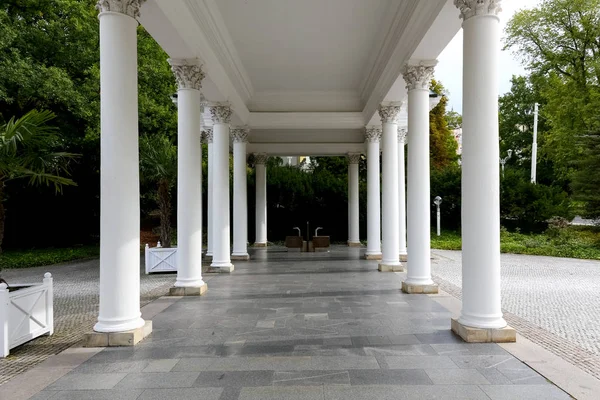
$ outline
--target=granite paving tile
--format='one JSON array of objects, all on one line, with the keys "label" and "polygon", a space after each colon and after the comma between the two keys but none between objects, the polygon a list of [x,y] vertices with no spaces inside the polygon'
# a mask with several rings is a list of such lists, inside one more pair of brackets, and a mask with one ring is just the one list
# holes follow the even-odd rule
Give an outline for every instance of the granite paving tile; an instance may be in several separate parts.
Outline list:
[{"label": "granite paving tile", "polygon": [[117,384],[116,388],[121,389],[154,388],[179,388],[192,387],[199,374],[198,372],[173,372],[163,373],[155,372],[153,373],[134,373],[128,374]]},{"label": "granite paving tile", "polygon": [[266,387],[244,388],[240,391],[239,400],[325,400],[323,386],[274,386]]},{"label": "granite paving tile", "polygon": [[104,373],[82,374],[71,372],[47,387],[46,390],[92,390],[111,389],[117,385],[120,381],[126,377],[127,373]]},{"label": "granite paving tile", "polygon": [[312,370],[310,371],[287,371],[275,372],[273,376],[273,386],[315,386],[324,384],[331,385],[350,385],[349,371],[340,371],[330,370],[318,371]]},{"label": "granite paving tile", "polygon": [[483,385],[491,383],[476,369],[425,369],[425,371],[434,384],[469,385]]},{"label": "granite paving tile", "polygon": [[[58,400],[137,400],[143,391],[143,389],[129,390],[119,390],[111,389],[109,390],[75,390],[51,392],[52,396],[50,397],[40,397],[39,394],[29,399],[30,400],[41,400],[45,399]],[[49,392],[39,392],[43,395]]]},{"label": "granite paving tile", "polygon": [[267,386],[273,384],[273,371],[202,371],[192,386],[207,387],[244,387]]},{"label": "granite paving tile", "polygon": [[441,369],[458,369],[458,367],[449,357],[443,356],[404,355],[402,356],[385,356],[385,359],[391,369],[426,369],[430,368]]},{"label": "granite paving tile", "polygon": [[223,389],[221,388],[170,388],[166,389],[146,389],[137,400],[150,400],[181,399],[191,399],[214,400],[220,400]]},{"label": "granite paving tile", "polygon": [[573,398],[553,385],[481,385],[480,388],[488,395],[491,400],[538,400],[542,399],[547,400],[569,400]]},{"label": "granite paving tile", "polygon": [[401,370],[388,369],[384,370],[348,370],[351,385],[428,385],[433,383],[423,369],[409,369]]}]

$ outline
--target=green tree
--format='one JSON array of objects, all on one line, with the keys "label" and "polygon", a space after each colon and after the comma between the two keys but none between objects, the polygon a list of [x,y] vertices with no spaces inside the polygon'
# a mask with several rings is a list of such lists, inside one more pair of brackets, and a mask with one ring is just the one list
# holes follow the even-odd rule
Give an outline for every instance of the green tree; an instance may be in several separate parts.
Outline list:
[{"label": "green tree", "polygon": [[[506,47],[511,48],[520,56],[524,64],[531,72],[531,79],[539,85],[541,95],[545,103],[542,112],[549,130],[546,140],[546,155],[554,162],[557,174],[561,179],[572,180],[575,197],[585,201],[600,204],[600,185],[590,190],[594,182],[590,179],[598,172],[594,168],[594,158],[600,157],[597,147],[589,143],[588,138],[600,132],[600,121],[597,117],[597,111],[600,107],[600,16],[600,0],[544,0],[538,7],[516,13],[506,27]],[[587,211],[600,210],[600,207],[591,206]],[[600,216],[591,212],[589,216]]]},{"label": "green tree", "polygon": [[446,108],[448,99],[445,94],[443,85],[436,80],[432,80],[430,89],[441,97],[440,101],[437,106],[430,111],[430,147],[431,167],[437,169],[442,169],[457,163],[458,159],[457,150],[457,143],[452,132],[448,126]]},{"label": "green tree", "polygon": [[73,181],[66,177],[69,173],[69,162],[76,156],[70,153],[57,151],[62,145],[62,139],[55,128],[48,125],[48,122],[54,118],[54,114],[48,111],[42,111],[32,110],[20,118],[12,118],[7,122],[0,125],[0,254],[4,237],[5,213],[4,203],[5,197],[5,188],[8,183],[17,179],[28,179],[28,185],[53,185],[57,193],[61,191],[63,185],[76,185]]},{"label": "green tree", "polygon": [[171,197],[171,191],[177,179],[177,148],[172,143],[168,137],[160,135],[152,135],[140,137],[140,171],[142,182],[156,184],[156,193],[153,197],[156,201],[159,208],[160,224],[160,241],[164,247],[171,247],[172,236],[171,221],[172,210]]}]

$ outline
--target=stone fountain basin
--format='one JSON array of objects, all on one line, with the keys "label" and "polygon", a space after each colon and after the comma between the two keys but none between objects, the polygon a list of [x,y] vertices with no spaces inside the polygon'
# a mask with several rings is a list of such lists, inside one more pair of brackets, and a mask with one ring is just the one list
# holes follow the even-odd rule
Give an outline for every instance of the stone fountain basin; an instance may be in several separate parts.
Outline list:
[{"label": "stone fountain basin", "polygon": [[330,247],[330,236],[314,236],[312,240],[313,248],[326,248]]},{"label": "stone fountain basin", "polygon": [[288,248],[295,248],[302,249],[303,247],[303,238],[300,236],[286,236],[285,241],[285,246]]}]

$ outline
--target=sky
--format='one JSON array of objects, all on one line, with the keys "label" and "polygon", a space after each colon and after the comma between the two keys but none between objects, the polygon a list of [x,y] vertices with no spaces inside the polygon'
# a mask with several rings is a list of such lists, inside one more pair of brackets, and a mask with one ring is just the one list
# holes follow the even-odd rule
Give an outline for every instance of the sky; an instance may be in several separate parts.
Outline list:
[{"label": "sky", "polygon": [[[449,94],[449,101],[448,110],[452,110],[462,113],[462,45],[463,40],[462,29],[459,32],[448,45],[438,58],[438,64],[436,67],[435,77],[444,85]],[[500,58],[499,79],[500,95],[510,91],[510,80],[513,75],[525,75],[526,71],[521,65],[519,61],[511,51],[502,51]],[[531,8],[540,3],[540,0],[505,0],[501,3],[503,11],[500,14],[500,23],[502,32],[503,32],[507,22],[514,14],[517,11],[524,8]],[[504,38],[504,32],[500,35]]]}]

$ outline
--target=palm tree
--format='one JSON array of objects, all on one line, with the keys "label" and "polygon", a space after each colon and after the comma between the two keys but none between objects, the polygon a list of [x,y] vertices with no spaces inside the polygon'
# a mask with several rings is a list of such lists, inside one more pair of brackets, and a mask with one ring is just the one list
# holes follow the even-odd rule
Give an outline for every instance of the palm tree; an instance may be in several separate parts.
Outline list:
[{"label": "palm tree", "polygon": [[56,127],[49,126],[48,122],[56,116],[52,112],[32,110],[20,118],[13,117],[7,122],[0,125],[0,254],[2,250],[1,246],[4,236],[5,212],[4,205],[6,184],[15,179],[28,179],[30,185],[53,185],[57,193],[61,193],[63,185],[76,185],[73,181],[65,176],[69,175],[68,167],[71,160],[78,155],[70,153],[56,151],[57,148],[63,147],[63,141]]},{"label": "palm tree", "polygon": [[161,244],[165,247],[171,247],[171,234],[172,232],[170,220],[172,207],[171,202],[171,190],[176,181],[177,173],[177,148],[166,136],[153,135],[151,136],[142,136],[140,139],[140,167],[141,177],[143,181],[154,183],[157,185],[156,198],[159,208],[160,222],[160,238]]}]

